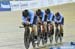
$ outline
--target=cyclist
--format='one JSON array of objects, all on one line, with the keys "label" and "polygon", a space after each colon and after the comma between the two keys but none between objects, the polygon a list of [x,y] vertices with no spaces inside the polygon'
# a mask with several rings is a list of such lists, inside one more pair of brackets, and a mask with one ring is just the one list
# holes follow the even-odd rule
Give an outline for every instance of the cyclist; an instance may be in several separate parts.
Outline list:
[{"label": "cyclist", "polygon": [[54,28],[53,22],[54,20],[54,15],[48,7],[45,11],[45,19],[48,19],[46,20],[47,22],[47,30],[48,36],[50,40],[50,42],[51,44],[53,40]]},{"label": "cyclist", "polygon": [[[62,42],[63,32],[64,19],[64,18],[60,12],[56,12],[58,13],[55,13],[55,18],[54,18],[56,30],[55,35],[56,44],[58,42],[58,38],[59,36],[60,38],[60,42]],[[59,29],[60,27],[60,31]],[[59,27],[58,28],[58,26],[59,26]],[[57,34],[57,32],[58,32],[58,33]],[[59,33],[60,33],[60,34],[59,35]],[[57,36],[58,36],[58,37],[57,37]]]},{"label": "cyclist", "polygon": [[47,36],[43,36],[46,35],[46,28],[44,24],[44,20],[45,12],[43,10],[39,9],[37,10],[36,10],[37,22],[38,26],[37,24],[38,28],[38,47],[40,43],[40,39],[42,39],[42,45],[43,43],[43,42],[46,37]]},{"label": "cyclist", "polygon": [[[30,38],[31,40],[30,35],[30,34],[32,31],[32,27],[28,27],[33,24],[34,15],[34,11],[30,10],[27,10],[27,9],[23,11],[22,14],[22,23],[25,29],[24,40],[25,45],[26,49],[28,49],[30,44]],[[28,41],[29,41],[29,42],[28,43]]]},{"label": "cyclist", "polygon": [[33,24],[32,31],[32,44],[35,49],[35,45],[36,47],[38,40],[37,42],[38,37],[37,39],[38,35],[37,30],[37,17],[35,13],[34,14]]}]

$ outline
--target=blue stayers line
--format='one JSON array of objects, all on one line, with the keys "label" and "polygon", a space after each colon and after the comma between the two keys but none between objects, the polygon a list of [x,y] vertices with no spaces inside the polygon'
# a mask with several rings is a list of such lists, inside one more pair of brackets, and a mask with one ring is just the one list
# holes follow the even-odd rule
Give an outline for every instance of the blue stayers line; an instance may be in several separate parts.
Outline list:
[{"label": "blue stayers line", "polygon": [[75,49],[75,46],[63,46],[61,47],[51,47],[48,49]]},{"label": "blue stayers line", "polygon": [[58,46],[53,46],[48,49],[75,49],[75,42],[71,42],[69,43],[64,43],[64,44],[59,46],[57,45]]}]

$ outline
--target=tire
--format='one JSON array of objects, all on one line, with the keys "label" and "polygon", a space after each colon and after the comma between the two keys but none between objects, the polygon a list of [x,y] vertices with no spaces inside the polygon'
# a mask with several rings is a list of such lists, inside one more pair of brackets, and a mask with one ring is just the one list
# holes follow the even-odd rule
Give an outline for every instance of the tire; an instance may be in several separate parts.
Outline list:
[{"label": "tire", "polygon": [[39,26],[38,30],[37,41],[38,41],[37,45],[39,46],[40,44],[41,38],[42,40],[41,28]]},{"label": "tire", "polygon": [[35,38],[34,33],[31,33],[31,40],[33,48],[35,48]]},{"label": "tire", "polygon": [[60,43],[62,43],[62,37],[60,37]]},{"label": "tire", "polygon": [[58,43],[58,38],[60,37],[59,30],[60,29],[56,29],[55,36],[55,42]]},{"label": "tire", "polygon": [[55,36],[55,42],[58,43],[58,36]]},{"label": "tire", "polygon": [[62,38],[63,34],[61,34],[59,29],[56,29],[55,40],[57,44],[59,38],[60,40],[60,42],[62,42]]},{"label": "tire", "polygon": [[54,26],[53,26],[51,31],[49,31],[49,29],[47,34],[51,44],[53,41],[54,30]]},{"label": "tire", "polygon": [[52,34],[49,38],[51,44],[53,41],[53,36]]},{"label": "tire", "polygon": [[29,28],[26,28],[25,32],[24,33],[24,44],[26,49],[28,49],[30,44],[30,36],[29,32],[30,34]]},{"label": "tire", "polygon": [[26,49],[30,48],[29,47],[29,40],[26,36],[24,39],[24,44]]}]

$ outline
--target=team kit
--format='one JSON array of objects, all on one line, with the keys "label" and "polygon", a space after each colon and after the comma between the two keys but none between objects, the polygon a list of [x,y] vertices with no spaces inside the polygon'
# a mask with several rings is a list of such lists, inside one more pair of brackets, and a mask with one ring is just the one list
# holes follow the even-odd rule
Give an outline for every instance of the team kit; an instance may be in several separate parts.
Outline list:
[{"label": "team kit", "polygon": [[[55,37],[55,43],[58,43],[58,39],[59,40],[61,44],[63,36],[63,31],[64,19],[63,15],[59,12],[57,11],[55,14],[48,8],[44,10],[40,9],[38,9],[34,12],[35,11],[26,9],[22,11],[22,23],[24,30],[25,28],[24,35],[24,44],[26,49],[28,49],[30,45],[31,41],[32,43],[33,48],[35,48],[37,44],[38,48],[40,44],[40,41],[42,41],[42,45],[48,44],[47,43],[49,38],[50,44],[54,43],[53,42],[53,38]],[[55,35],[55,36],[54,37],[54,35]]]}]

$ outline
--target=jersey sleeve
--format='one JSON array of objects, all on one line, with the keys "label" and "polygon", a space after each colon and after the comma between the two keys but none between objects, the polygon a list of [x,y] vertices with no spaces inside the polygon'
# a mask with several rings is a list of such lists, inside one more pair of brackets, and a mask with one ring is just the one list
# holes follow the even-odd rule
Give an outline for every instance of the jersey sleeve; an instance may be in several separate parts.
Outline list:
[{"label": "jersey sleeve", "polygon": [[60,22],[62,22],[63,17],[61,13],[60,16],[61,17],[59,21]]},{"label": "jersey sleeve", "polygon": [[26,23],[26,19],[23,15],[22,17],[22,22],[25,23]]},{"label": "jersey sleeve", "polygon": [[54,18],[54,22],[55,22],[59,23],[58,22],[56,19],[56,15]]}]

